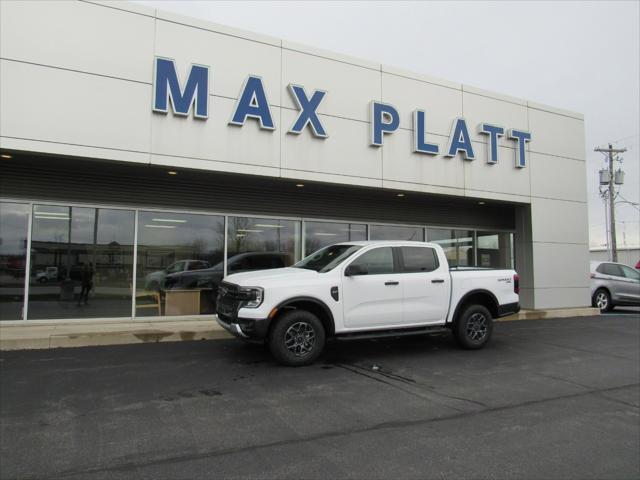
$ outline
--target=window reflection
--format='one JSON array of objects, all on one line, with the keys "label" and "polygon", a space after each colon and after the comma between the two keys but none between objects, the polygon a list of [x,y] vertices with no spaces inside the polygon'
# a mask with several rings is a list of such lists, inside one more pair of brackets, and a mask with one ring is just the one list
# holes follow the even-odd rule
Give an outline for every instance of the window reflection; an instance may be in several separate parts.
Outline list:
[{"label": "window reflection", "polygon": [[228,249],[227,274],[231,274],[246,271],[285,267],[291,265],[301,258],[300,223],[296,221],[243,217],[229,217],[227,251]]},{"label": "window reflection", "polygon": [[367,240],[367,228],[365,224],[336,223],[328,222],[311,222],[307,221],[305,224],[305,252],[307,256],[323,247],[333,244],[352,241],[360,241]]},{"label": "window reflection", "polygon": [[423,227],[410,227],[386,225],[370,225],[370,240],[384,240],[407,241],[424,241],[424,231]]},{"label": "window reflection", "polygon": [[127,317],[131,315],[131,283],[133,260],[133,237],[134,211],[43,205],[35,205],[33,215],[29,301],[29,319]]},{"label": "window reflection", "polygon": [[217,286],[223,276],[224,232],[224,217],[207,215],[140,211],[138,222],[137,284],[135,306],[136,316],[181,315],[207,314],[215,311],[214,299],[217,294]]},{"label": "window reflection", "polygon": [[449,266],[454,267],[459,267],[474,266],[474,240],[473,231],[467,230],[444,229],[436,228],[427,228],[427,241],[438,244],[442,247],[448,260]]},{"label": "window reflection", "polygon": [[500,268],[513,268],[513,234],[506,232],[477,232],[477,266],[481,267]]},{"label": "window reflection", "polygon": [[5,202],[0,202],[0,320],[19,320],[23,318],[24,293],[24,284],[25,278],[29,205]]}]

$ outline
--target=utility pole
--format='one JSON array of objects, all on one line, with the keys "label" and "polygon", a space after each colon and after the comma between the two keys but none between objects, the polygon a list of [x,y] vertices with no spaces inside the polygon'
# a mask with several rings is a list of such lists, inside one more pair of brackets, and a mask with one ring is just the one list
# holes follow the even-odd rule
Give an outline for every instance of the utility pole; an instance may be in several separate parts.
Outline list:
[{"label": "utility pole", "polygon": [[[611,240],[611,255],[613,263],[618,261],[617,250],[615,214],[615,199],[616,195],[614,189],[614,184],[621,185],[624,177],[621,175],[616,175],[617,172],[614,173],[614,160],[618,160],[613,155],[626,152],[626,148],[618,149],[613,149],[611,142],[607,148],[597,147],[593,151],[604,153],[607,157],[608,161],[608,175],[603,175],[603,170],[600,171],[600,183],[601,187],[606,184],[608,188],[603,192],[601,189],[601,194],[609,203],[609,216]],[[608,180],[607,184],[602,180]]]}]

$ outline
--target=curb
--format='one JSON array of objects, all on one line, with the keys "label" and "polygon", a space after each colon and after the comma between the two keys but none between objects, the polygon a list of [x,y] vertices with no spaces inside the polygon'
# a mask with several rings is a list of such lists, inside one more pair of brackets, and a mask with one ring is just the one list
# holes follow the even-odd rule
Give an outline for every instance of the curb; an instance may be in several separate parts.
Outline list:
[{"label": "curb", "polygon": [[[37,324],[22,324],[0,325],[0,351],[117,345],[185,341],[229,339],[234,338],[211,318],[206,319],[162,320],[151,322],[111,322],[104,323],[76,322]],[[598,308],[578,308],[539,310],[524,310],[516,314],[495,320],[501,322],[594,316],[601,315]]]},{"label": "curb", "polygon": [[577,308],[565,308],[557,309],[535,310],[523,310],[516,314],[506,316],[495,320],[498,322],[503,322],[525,320],[538,320],[562,318],[575,317],[598,316],[601,314],[599,308],[585,307],[581,307]]}]

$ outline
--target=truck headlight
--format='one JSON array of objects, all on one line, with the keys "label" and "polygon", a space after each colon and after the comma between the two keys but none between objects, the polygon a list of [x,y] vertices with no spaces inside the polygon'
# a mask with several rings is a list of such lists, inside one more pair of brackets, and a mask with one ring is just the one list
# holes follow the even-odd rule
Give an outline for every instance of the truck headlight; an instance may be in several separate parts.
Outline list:
[{"label": "truck headlight", "polygon": [[243,287],[240,289],[243,299],[242,308],[258,308],[262,304],[264,296],[264,289],[260,287]]}]

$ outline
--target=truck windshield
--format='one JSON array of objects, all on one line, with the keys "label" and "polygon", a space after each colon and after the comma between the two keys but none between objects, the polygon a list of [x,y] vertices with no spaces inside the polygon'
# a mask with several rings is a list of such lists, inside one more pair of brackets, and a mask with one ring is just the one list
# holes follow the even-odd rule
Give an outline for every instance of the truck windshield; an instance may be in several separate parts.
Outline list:
[{"label": "truck windshield", "polygon": [[294,265],[292,267],[313,270],[320,273],[327,272],[334,268],[362,247],[361,246],[344,244],[338,244],[323,248],[313,253]]}]

